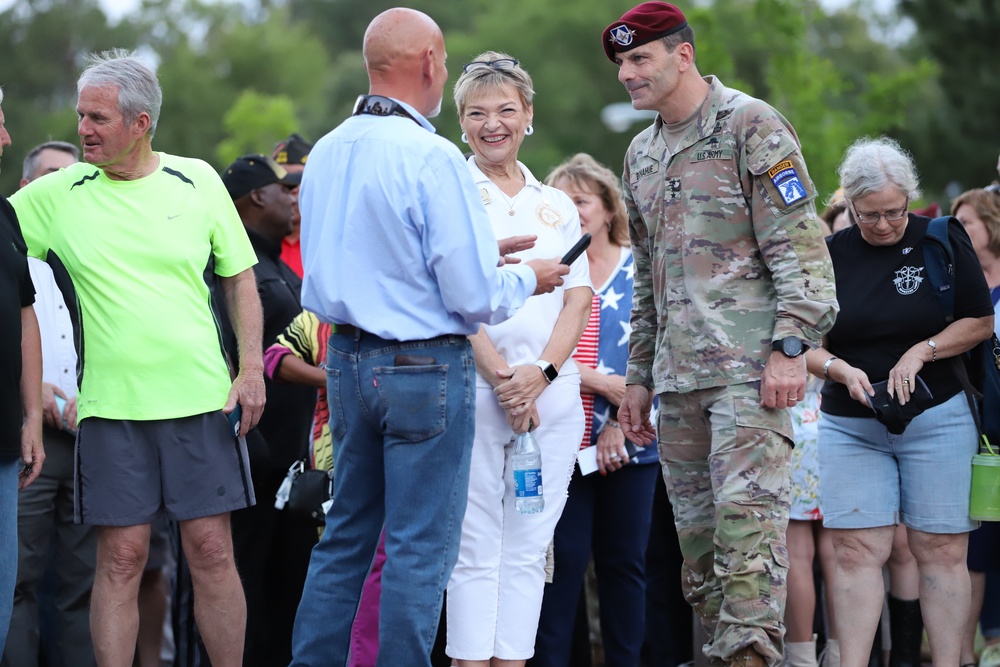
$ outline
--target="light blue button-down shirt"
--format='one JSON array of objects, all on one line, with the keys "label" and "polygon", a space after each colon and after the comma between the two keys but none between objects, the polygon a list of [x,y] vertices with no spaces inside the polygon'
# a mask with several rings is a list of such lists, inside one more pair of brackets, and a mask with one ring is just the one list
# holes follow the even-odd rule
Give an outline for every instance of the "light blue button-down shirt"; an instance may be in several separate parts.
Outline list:
[{"label": "light blue button-down shirt", "polygon": [[350,324],[389,340],[422,340],[446,334],[473,334],[481,323],[500,323],[520,308],[537,287],[533,271],[523,264],[497,268],[500,253],[491,225],[461,153],[452,143],[437,135],[430,123],[411,107],[403,105],[418,122],[400,116],[353,115],[319,141],[310,153],[300,188],[301,242],[304,271],[302,305],[327,322]]}]

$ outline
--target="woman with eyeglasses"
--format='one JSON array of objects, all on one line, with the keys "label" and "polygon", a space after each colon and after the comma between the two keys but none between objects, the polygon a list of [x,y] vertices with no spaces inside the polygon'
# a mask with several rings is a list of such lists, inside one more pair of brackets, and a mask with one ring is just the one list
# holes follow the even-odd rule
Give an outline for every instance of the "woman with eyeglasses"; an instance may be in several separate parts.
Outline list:
[{"label": "woman with eyeglasses", "polygon": [[[978,448],[978,433],[951,359],[986,339],[993,331],[993,307],[973,246],[960,224],[948,226],[954,252],[955,298],[953,322],[927,279],[924,251],[928,219],[908,212],[910,202],[919,197],[917,172],[910,156],[893,139],[861,139],[849,148],[838,171],[848,211],[857,224],[827,239],[835,270],[840,313],[823,346],[807,353],[807,366],[812,373],[826,379],[822,394],[819,446],[821,496],[825,527],[833,530],[836,566],[833,592],[843,667],[867,665],[884,598],[882,567],[890,555],[896,523],[903,523],[920,573],[920,605],[935,665],[958,665],[962,633],[971,598],[966,560],[968,533],[978,524],[968,518],[972,458]],[[889,406],[878,418],[868,400],[878,397],[872,385],[885,380]],[[886,416],[912,401],[925,407],[919,414],[909,405],[908,424]]]},{"label": "woman with eyeglasses", "polygon": [[[977,664],[974,649],[977,624],[981,627],[985,645],[978,662],[979,667],[997,667],[1000,663],[1000,523],[985,522],[970,535],[968,564],[972,591],[972,602],[963,641],[960,665],[969,667]],[[996,317],[1000,309],[1000,185],[992,185],[985,188],[966,191],[952,202],[951,213],[961,222],[969,236],[982,268],[994,306],[994,331],[1000,336],[1000,317]]]},{"label": "woman with eyeglasses", "polygon": [[[589,319],[592,294],[587,259],[582,256],[574,262],[563,286],[548,294],[530,298],[522,309],[503,324],[484,326],[471,339],[477,370],[476,427],[467,505],[458,557],[447,591],[447,654],[461,666],[518,666],[532,656],[543,591],[546,550],[567,499],[567,489],[584,430],[579,371],[570,357]],[[510,55],[489,51],[465,65],[453,91],[464,139],[472,151],[468,165],[497,237],[536,236],[534,248],[516,254],[520,261],[565,254],[582,235],[576,206],[563,192],[540,183],[517,158],[522,141],[533,132],[532,79]],[[515,435],[531,430],[541,449],[544,508],[539,514],[521,514],[516,511],[512,461]]]}]

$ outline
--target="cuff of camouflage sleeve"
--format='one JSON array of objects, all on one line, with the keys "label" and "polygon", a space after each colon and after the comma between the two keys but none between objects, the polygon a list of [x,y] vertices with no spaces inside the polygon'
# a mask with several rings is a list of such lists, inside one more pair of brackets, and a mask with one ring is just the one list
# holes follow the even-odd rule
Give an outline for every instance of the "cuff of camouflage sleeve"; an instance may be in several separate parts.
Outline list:
[{"label": "cuff of camouflage sleeve", "polygon": [[803,326],[800,321],[784,318],[779,318],[776,323],[774,331],[772,335],[772,341],[781,340],[792,335],[802,340],[803,344],[810,349],[815,349],[821,344],[822,338],[821,332],[811,327]]},{"label": "cuff of camouflage sleeve", "polygon": [[651,370],[643,372],[641,372],[629,366],[626,372],[625,381],[626,386],[633,385],[637,385],[642,386],[651,391],[654,389],[654,385]]}]

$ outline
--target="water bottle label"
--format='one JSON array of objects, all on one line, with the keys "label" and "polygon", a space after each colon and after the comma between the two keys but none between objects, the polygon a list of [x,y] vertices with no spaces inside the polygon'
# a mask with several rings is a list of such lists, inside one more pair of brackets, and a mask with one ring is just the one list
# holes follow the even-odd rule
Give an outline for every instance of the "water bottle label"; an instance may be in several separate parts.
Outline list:
[{"label": "water bottle label", "polygon": [[514,470],[514,477],[516,496],[520,498],[542,496],[543,492],[541,470]]}]

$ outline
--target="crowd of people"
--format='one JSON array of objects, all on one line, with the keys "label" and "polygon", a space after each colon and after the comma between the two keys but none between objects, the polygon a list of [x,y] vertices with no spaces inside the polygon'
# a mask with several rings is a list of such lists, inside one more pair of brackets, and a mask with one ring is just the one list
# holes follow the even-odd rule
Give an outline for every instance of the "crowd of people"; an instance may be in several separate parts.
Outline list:
[{"label": "crowd of people", "polygon": [[[534,131],[534,84],[526,66],[510,53],[485,50],[463,66],[452,90],[467,154],[434,132],[448,80],[444,36],[432,18],[413,9],[391,8],[371,20],[362,45],[369,86],[351,116],[314,144],[295,133],[266,152],[240,156],[219,175],[205,162],[153,150],[162,94],[154,71],[134,53],[117,50],[93,56],[77,83],[80,146],[52,140],[27,152],[20,191],[0,201],[2,252],[0,390],[0,645],[3,665],[159,666],[165,635],[174,666],[589,666],[588,611],[596,595],[603,664],[613,667],[672,667],[693,659],[737,667],[858,667],[883,664],[880,630],[887,606],[892,667],[919,666],[924,631],[934,666],[1000,667],[1000,524],[970,520],[971,464],[980,436],[955,363],[1000,328],[1000,185],[967,191],[953,201],[946,231],[953,251],[951,301],[930,281],[929,218],[910,208],[921,198],[917,167],[902,146],[887,137],[858,139],[842,158],[839,188],[822,214],[795,130],[777,109],[698,71],[694,32],[677,6],[654,0],[637,5],[602,30],[601,42],[635,108],[657,113],[627,148],[621,176],[586,154],[573,155],[540,181],[517,156]],[[527,487],[514,444],[526,432],[541,446],[537,512],[518,509]],[[310,509],[289,502],[308,469],[333,485]],[[576,260],[562,258],[586,234],[590,246]],[[0,156],[10,142],[0,107]]]}]

